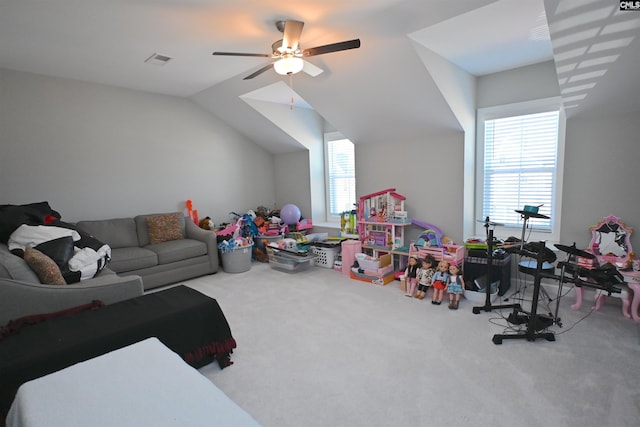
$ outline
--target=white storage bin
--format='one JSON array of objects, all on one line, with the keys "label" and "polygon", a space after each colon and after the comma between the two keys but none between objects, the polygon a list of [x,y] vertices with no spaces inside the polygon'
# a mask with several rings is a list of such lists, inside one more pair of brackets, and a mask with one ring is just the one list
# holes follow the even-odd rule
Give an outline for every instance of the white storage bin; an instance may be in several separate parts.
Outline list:
[{"label": "white storage bin", "polygon": [[334,268],[334,263],[335,259],[339,253],[341,247],[334,247],[330,248],[313,246],[311,250],[316,256],[314,262],[316,266],[326,268]]}]

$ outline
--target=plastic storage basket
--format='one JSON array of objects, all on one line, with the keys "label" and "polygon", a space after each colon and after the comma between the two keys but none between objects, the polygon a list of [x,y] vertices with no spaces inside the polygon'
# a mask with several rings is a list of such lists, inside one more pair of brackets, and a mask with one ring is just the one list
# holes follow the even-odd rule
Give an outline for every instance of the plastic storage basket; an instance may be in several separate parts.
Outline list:
[{"label": "plastic storage basket", "polygon": [[282,270],[290,272],[295,272],[303,270],[313,265],[315,256],[314,254],[307,254],[305,255],[289,253],[288,251],[279,250],[273,247],[267,246],[267,251],[269,259],[269,264],[273,269]]},{"label": "plastic storage basket", "polygon": [[223,270],[227,273],[241,273],[250,270],[252,257],[252,249],[253,245],[248,245],[235,248],[231,250],[225,250],[220,252]]},{"label": "plastic storage basket", "polygon": [[340,248],[339,246],[335,247],[325,247],[313,246],[311,249],[316,256],[314,261],[315,265],[320,267],[327,268],[334,268],[334,262],[337,255],[339,254]]}]

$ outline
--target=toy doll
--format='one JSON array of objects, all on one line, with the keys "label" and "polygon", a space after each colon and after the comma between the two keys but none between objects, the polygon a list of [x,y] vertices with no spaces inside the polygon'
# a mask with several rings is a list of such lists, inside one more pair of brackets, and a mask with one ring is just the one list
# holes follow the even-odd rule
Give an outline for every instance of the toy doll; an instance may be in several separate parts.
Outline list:
[{"label": "toy doll", "polygon": [[419,299],[424,299],[428,290],[429,286],[431,286],[433,276],[435,272],[436,260],[432,255],[426,255],[422,262],[422,266],[419,273],[418,291],[415,297]]},{"label": "toy doll", "polygon": [[464,280],[461,272],[459,268],[456,264],[451,264],[449,267],[449,277],[447,281],[447,291],[449,298],[449,309],[458,309],[459,301],[465,287]]},{"label": "toy doll", "polygon": [[410,256],[408,260],[408,264],[405,270],[404,274],[406,282],[406,292],[405,296],[412,297],[416,289],[418,280],[418,273],[420,269],[420,264],[418,260],[415,256]]},{"label": "toy doll", "polygon": [[448,276],[449,276],[449,263],[443,260],[438,263],[437,271],[434,274],[432,278],[432,284],[434,291],[432,300],[432,304],[439,305],[441,304],[443,298],[444,290],[446,289]]}]

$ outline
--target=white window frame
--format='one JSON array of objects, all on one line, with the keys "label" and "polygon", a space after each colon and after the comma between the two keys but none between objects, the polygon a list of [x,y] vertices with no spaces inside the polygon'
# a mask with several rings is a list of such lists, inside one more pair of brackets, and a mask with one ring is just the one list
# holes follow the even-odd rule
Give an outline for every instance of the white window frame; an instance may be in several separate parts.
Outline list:
[{"label": "white window frame", "polygon": [[[328,143],[341,140],[349,140],[339,132],[328,132],[324,134],[324,141],[325,177],[325,192],[326,214],[326,218],[327,222],[338,223],[340,222],[340,214],[331,214],[331,198],[330,173],[328,147]],[[355,194],[355,145],[354,147],[354,163],[353,167],[354,171],[354,198],[353,202],[357,203],[357,198]]]},{"label": "white window frame", "polygon": [[[550,243],[558,243],[560,236],[561,214],[564,160],[565,132],[566,119],[560,97],[543,99],[477,109],[477,133],[475,210],[477,219],[484,220],[483,214],[484,180],[484,153],[485,121],[490,120],[553,111],[559,111],[558,133],[556,160],[556,167],[554,179],[555,183],[552,192],[552,209],[549,216],[551,227],[550,231],[535,229],[535,219],[530,219],[525,232],[525,241],[546,241]],[[495,237],[504,239],[511,236],[522,238],[522,225],[523,219],[521,218],[517,226],[493,226]],[[476,222],[475,235],[480,237],[485,236],[486,230],[482,222]]]}]

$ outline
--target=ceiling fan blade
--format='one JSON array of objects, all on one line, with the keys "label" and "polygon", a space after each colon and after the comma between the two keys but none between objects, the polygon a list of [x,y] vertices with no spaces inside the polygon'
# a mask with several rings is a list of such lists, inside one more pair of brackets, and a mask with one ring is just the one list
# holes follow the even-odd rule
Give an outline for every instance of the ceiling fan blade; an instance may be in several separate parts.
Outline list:
[{"label": "ceiling fan blade", "polygon": [[252,79],[257,76],[269,70],[273,66],[271,63],[263,67],[251,74],[242,79],[244,80],[247,80]]},{"label": "ceiling fan blade", "polygon": [[302,57],[308,57],[350,49],[359,48],[360,46],[360,39],[355,39],[353,40],[347,41],[325,45],[306,49],[302,50]]},{"label": "ceiling fan blade", "polygon": [[321,68],[307,61],[304,61],[303,66],[303,71],[307,74],[313,77],[315,77],[322,73],[324,70]]},{"label": "ceiling fan blade", "polygon": [[213,52],[212,55],[227,56],[237,56],[258,57],[269,57],[271,56],[267,54],[249,53],[228,52]]},{"label": "ceiling fan blade", "polygon": [[304,22],[292,20],[286,20],[285,22],[283,35],[282,46],[283,50],[291,51],[295,51],[298,47],[300,37],[304,24]]}]

